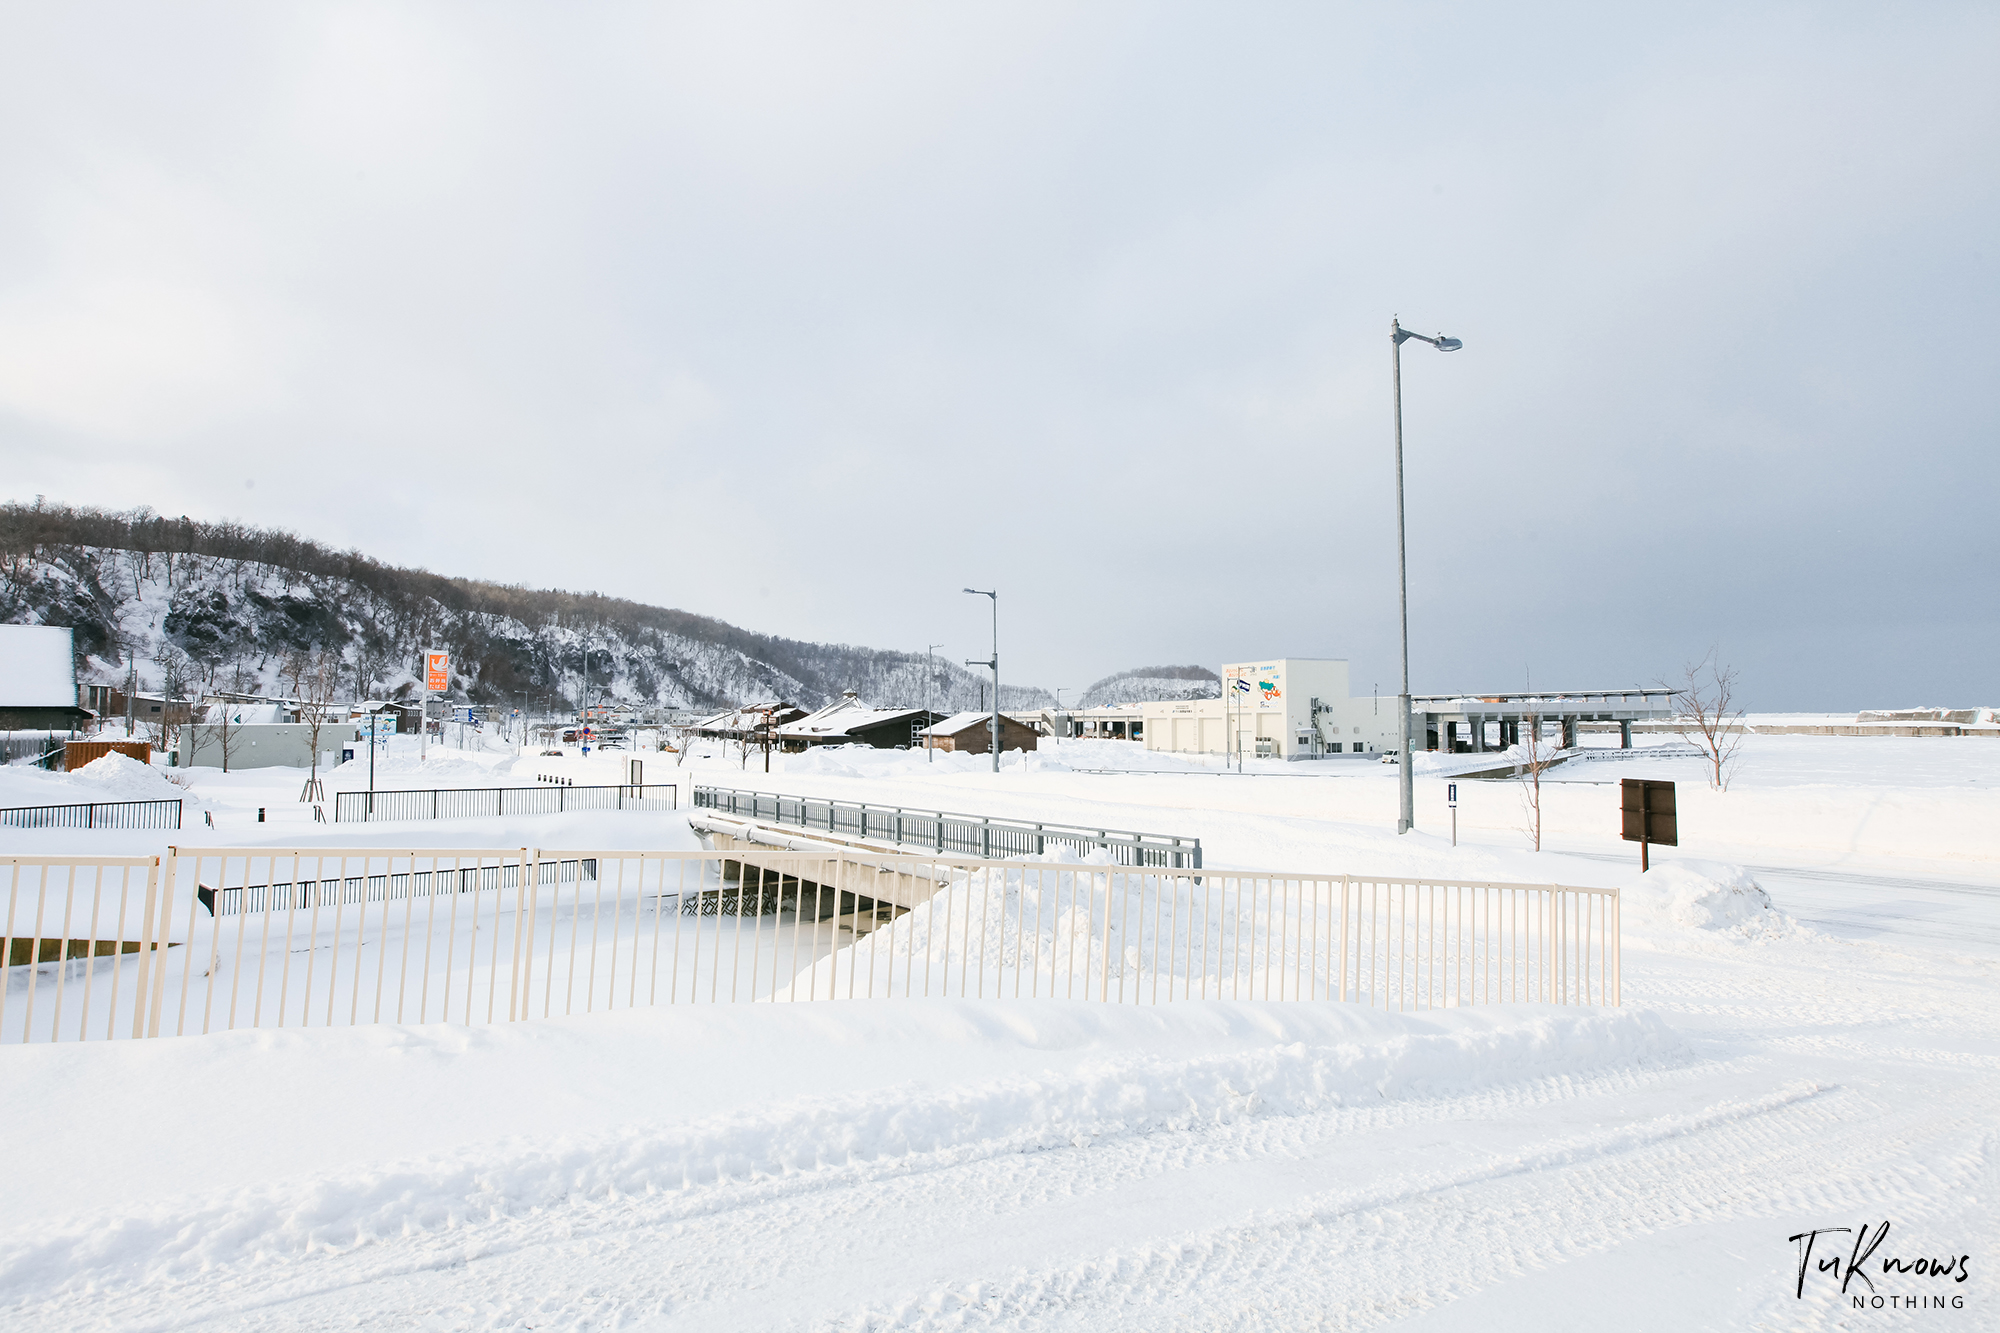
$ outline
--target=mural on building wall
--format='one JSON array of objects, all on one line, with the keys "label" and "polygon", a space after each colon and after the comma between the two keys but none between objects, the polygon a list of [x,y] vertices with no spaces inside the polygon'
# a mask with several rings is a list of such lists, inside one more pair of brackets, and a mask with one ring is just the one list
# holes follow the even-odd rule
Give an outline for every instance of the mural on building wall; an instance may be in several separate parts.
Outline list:
[{"label": "mural on building wall", "polygon": [[1258,710],[1277,709],[1283,707],[1283,672],[1271,667],[1257,669],[1236,668],[1235,671],[1250,670],[1248,675],[1230,673],[1225,687],[1232,696],[1241,696],[1237,701],[1244,706],[1253,703]]}]

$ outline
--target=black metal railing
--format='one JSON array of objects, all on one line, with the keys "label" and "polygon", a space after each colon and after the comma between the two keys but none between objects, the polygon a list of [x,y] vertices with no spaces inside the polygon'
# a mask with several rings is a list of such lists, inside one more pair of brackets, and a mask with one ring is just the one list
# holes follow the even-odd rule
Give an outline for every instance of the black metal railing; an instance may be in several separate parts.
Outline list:
[{"label": "black metal railing", "polygon": [[[522,880],[523,866],[517,861],[489,865],[348,876],[313,880],[214,887],[197,885],[197,899],[212,916],[389,901],[518,887]],[[596,858],[556,858],[537,861],[533,881],[541,886],[596,882],[599,864]]]},{"label": "black metal railing", "polygon": [[335,798],[335,821],[452,819],[610,810],[641,812],[665,812],[677,809],[677,783],[616,786],[544,786],[521,788],[482,788],[339,792]]},{"label": "black metal railing", "polygon": [[1202,858],[1200,839],[1077,826],[998,819],[960,813],[913,809],[695,785],[692,806],[746,818],[929,848],[940,854],[970,855],[990,859],[1042,854],[1054,847],[1068,847],[1081,853],[1109,850],[1119,865],[1200,870]]},{"label": "black metal railing", "polygon": [[74,828],[120,830],[147,829],[181,829],[183,800],[164,800],[88,803],[0,808],[0,826],[23,828]]}]

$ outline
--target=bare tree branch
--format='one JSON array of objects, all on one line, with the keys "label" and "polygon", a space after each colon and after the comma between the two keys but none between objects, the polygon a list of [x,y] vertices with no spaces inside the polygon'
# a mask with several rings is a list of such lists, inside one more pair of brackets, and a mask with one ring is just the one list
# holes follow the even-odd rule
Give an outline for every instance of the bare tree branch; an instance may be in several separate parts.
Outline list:
[{"label": "bare tree branch", "polygon": [[1738,677],[1735,669],[1721,662],[1714,647],[1700,660],[1686,665],[1679,680],[1666,684],[1675,690],[1678,734],[1702,750],[1709,770],[1710,786],[1719,791],[1726,791],[1740,760],[1739,750],[1745,733],[1742,710],[1734,705],[1734,691]]}]

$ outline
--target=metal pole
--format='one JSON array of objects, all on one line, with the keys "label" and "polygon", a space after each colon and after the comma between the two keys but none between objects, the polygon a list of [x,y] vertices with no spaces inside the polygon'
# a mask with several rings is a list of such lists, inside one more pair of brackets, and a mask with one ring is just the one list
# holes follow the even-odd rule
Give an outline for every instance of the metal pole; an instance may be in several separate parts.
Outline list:
[{"label": "metal pole", "polygon": [[[999,692],[1000,688],[997,646],[997,590],[990,591],[965,588],[963,592],[973,595],[984,595],[992,599],[992,656],[985,665],[989,665],[993,674],[993,697],[991,715],[989,723],[989,748],[992,759],[992,769],[997,775],[1000,767],[999,751],[1001,730]],[[969,659],[965,665],[975,665],[982,664]]]},{"label": "metal pole", "polygon": [[1401,647],[1401,692],[1399,698],[1399,803],[1398,835],[1414,828],[1413,769],[1410,716],[1411,703],[1408,638],[1406,543],[1404,503],[1403,436],[1400,387],[1400,328],[1398,319],[1393,316],[1391,329],[1395,438],[1395,454]]},{"label": "metal pole", "polygon": [[997,774],[1000,769],[1001,720],[1000,709],[1000,676],[998,666],[997,639],[997,589],[992,595],[992,666],[994,691],[991,727],[991,741],[992,771]]},{"label": "metal pole", "polygon": [[[930,694],[934,678],[934,649],[943,644],[927,644],[927,668],[925,680],[924,704],[926,723],[926,730],[932,725],[929,720],[931,711],[929,708]],[[927,763],[934,763],[935,747],[931,742],[933,738],[927,737],[925,741]]]}]

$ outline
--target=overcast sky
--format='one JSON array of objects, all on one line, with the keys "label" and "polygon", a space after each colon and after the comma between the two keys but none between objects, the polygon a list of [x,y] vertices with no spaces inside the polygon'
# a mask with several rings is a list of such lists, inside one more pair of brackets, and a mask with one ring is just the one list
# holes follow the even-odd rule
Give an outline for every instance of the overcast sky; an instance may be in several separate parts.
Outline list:
[{"label": "overcast sky", "polygon": [[988,605],[959,589],[999,587],[1004,677],[1071,689],[1128,666],[1290,655],[1349,657],[1357,692],[1394,691],[1398,660],[1389,319],[1464,339],[1463,352],[1404,347],[1413,686],[1418,691],[1651,684],[1715,645],[1758,709],[2000,704],[1999,473],[2000,11],[1993,6],[1018,5],[4,4],[0,34],[0,453],[8,495],[266,523],[440,573],[623,594],[790,636],[985,657]]}]

